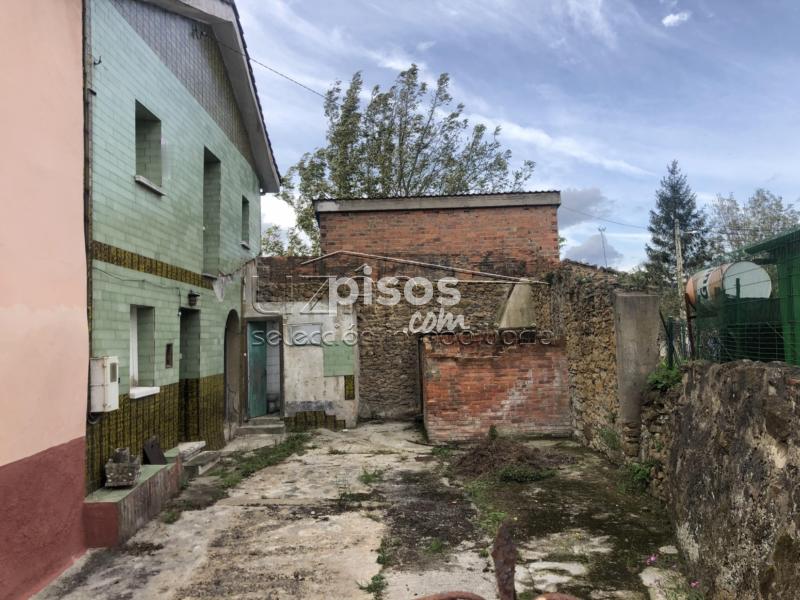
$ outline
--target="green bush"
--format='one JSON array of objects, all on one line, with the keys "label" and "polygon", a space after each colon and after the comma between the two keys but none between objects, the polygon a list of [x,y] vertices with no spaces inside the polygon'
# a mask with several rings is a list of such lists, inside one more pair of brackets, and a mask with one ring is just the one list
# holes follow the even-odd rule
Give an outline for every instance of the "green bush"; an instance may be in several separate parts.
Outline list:
[{"label": "green bush", "polygon": [[666,363],[662,363],[648,376],[647,383],[649,388],[663,393],[680,383],[682,379],[682,374],[677,365],[670,369]]}]

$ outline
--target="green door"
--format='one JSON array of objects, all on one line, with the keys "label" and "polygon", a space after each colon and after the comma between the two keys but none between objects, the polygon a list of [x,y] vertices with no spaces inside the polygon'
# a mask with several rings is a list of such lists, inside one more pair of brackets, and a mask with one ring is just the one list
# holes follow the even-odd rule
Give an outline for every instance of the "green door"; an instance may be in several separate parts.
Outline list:
[{"label": "green door", "polygon": [[263,321],[248,322],[247,332],[248,336],[248,416],[252,418],[267,415],[267,323]]}]

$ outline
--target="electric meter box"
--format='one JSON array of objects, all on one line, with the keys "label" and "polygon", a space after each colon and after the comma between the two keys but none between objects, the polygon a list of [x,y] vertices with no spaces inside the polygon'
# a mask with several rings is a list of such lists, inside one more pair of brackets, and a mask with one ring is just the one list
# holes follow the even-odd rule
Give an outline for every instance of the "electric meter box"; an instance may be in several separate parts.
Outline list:
[{"label": "electric meter box", "polygon": [[90,363],[90,411],[94,413],[100,413],[113,411],[119,409],[119,361],[117,356],[106,356],[108,357],[91,358]]}]

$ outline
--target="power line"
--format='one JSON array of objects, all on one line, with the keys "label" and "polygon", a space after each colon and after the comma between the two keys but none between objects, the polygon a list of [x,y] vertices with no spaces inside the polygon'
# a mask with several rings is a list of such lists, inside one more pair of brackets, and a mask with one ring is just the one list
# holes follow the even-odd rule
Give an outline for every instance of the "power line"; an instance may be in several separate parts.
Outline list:
[{"label": "power line", "polygon": [[251,62],[262,67],[279,76],[324,99],[325,95],[310,87],[266,64],[252,57],[247,53],[241,51],[218,40],[215,41],[221,46],[244,57]]}]

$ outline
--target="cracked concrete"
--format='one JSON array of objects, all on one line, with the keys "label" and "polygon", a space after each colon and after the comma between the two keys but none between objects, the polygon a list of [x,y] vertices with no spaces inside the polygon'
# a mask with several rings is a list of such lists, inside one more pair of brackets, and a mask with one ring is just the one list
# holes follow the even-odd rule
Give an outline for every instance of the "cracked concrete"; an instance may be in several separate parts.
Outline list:
[{"label": "cracked concrete", "polygon": [[[492,539],[478,526],[478,514],[459,481],[448,479],[443,463],[433,456],[417,430],[405,423],[368,424],[346,432],[316,431],[305,452],[258,472],[232,489],[227,497],[204,509],[185,512],[171,525],[154,519],[121,549],[91,551],[38,596],[42,600],[58,598],[104,600],[167,598],[178,600],[219,598],[258,599],[408,600],[416,596],[456,589],[471,591],[491,600],[496,598],[493,567],[487,552]],[[515,522],[520,559],[517,569],[517,589],[523,599],[541,591],[570,591],[588,599],[682,598],[682,594],[663,596],[665,583],[677,589],[682,580],[672,569],[676,562],[674,540],[649,500],[614,496],[614,469],[597,456],[570,442],[530,442],[579,457],[577,461],[562,468],[553,479],[506,489],[496,500]],[[378,573],[385,583],[379,596],[361,589]],[[649,554],[657,555],[659,563],[648,567],[645,562]],[[616,574],[621,564],[629,570]]]}]

